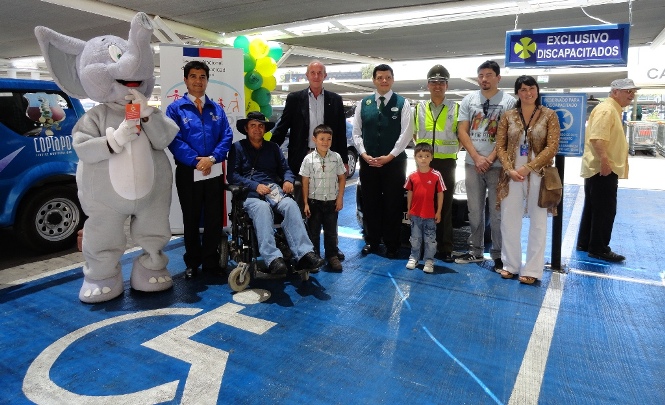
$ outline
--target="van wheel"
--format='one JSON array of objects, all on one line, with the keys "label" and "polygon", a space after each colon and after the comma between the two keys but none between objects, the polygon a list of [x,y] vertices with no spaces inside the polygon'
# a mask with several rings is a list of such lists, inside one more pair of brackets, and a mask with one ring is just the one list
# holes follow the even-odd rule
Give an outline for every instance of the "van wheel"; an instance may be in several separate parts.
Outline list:
[{"label": "van wheel", "polygon": [[355,174],[357,165],[358,157],[357,153],[354,149],[350,148],[347,149],[348,159],[348,173],[347,178],[351,178]]},{"label": "van wheel", "polygon": [[63,250],[73,246],[76,241],[78,230],[82,228],[83,223],[82,219],[83,215],[78,199],[76,187],[65,185],[53,185],[38,190],[27,195],[23,200],[25,202],[19,210],[14,228],[18,238],[23,244],[40,253],[45,253]]}]

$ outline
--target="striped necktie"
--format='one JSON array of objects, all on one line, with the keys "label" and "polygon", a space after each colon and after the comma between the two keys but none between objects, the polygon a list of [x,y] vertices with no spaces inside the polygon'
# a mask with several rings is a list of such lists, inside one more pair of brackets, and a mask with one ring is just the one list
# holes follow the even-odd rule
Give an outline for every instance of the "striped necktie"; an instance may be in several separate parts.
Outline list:
[{"label": "striped necktie", "polygon": [[197,107],[199,112],[202,113],[202,103],[201,99],[197,98],[195,99],[195,103]]}]

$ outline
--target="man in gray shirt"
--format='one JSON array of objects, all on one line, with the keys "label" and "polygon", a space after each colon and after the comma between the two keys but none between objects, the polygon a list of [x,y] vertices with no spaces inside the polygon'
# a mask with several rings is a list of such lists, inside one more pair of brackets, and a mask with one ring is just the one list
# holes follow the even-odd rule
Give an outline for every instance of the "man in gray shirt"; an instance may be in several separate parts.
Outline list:
[{"label": "man in gray shirt", "polygon": [[501,115],[507,110],[513,108],[516,101],[513,96],[497,88],[501,78],[499,64],[489,60],[480,65],[477,71],[480,90],[465,96],[460,105],[458,131],[458,139],[467,152],[465,163],[465,180],[469,213],[470,234],[469,239],[469,252],[457,258],[455,262],[461,264],[479,262],[483,262],[485,222],[485,203],[487,195],[489,207],[492,242],[490,253],[496,271],[500,272],[503,267],[501,255],[500,211],[496,209],[497,186],[501,170],[501,164],[497,159],[495,147],[496,143],[495,138]]}]

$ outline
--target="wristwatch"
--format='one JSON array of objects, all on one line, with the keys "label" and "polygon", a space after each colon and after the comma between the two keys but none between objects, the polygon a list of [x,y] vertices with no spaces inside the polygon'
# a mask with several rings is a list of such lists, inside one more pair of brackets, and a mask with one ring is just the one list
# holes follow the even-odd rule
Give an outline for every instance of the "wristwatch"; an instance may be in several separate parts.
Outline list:
[{"label": "wristwatch", "polygon": [[216,162],[216,160],[214,156],[212,155],[211,155],[208,157],[209,159],[212,163],[213,164],[217,163]]}]

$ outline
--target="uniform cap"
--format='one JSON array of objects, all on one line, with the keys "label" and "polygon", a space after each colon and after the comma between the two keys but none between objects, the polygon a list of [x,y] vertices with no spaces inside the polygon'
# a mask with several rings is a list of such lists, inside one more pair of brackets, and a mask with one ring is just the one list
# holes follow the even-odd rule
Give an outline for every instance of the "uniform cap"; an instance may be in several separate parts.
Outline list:
[{"label": "uniform cap", "polygon": [[427,76],[428,81],[431,80],[437,80],[448,81],[450,77],[450,75],[447,69],[443,66],[439,64],[438,64],[434,66],[428,71]]}]

